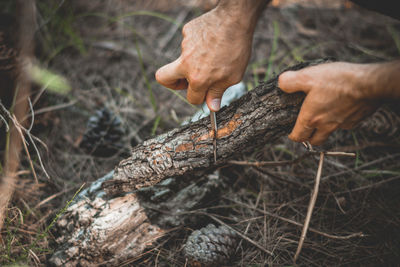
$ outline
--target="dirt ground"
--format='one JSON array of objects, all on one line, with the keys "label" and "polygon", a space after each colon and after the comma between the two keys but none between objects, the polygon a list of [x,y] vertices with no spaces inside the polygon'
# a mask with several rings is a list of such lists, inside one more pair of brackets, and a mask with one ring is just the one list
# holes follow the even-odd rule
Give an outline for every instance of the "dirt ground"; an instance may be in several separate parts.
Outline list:
[{"label": "dirt ground", "polygon": [[[48,227],[60,211],[83,183],[88,184],[112,170],[129,152],[131,146],[178,126],[199,109],[185,102],[185,92],[172,92],[155,83],[154,74],[158,67],[179,57],[182,25],[212,6],[213,0],[204,4],[200,1],[166,3],[131,1],[80,1],[76,0],[54,7],[54,13],[41,11],[43,26],[39,32],[37,53],[39,64],[64,76],[72,86],[72,91],[65,96],[44,91],[35,105],[35,123],[32,132],[45,143],[47,148],[41,147],[41,156],[49,178],[45,175],[33,150],[32,155],[40,183],[35,183],[26,156],[22,157],[21,170],[27,171],[20,177],[2,234],[3,240],[0,244],[0,265],[17,264],[33,266],[44,266],[54,247],[54,233]],[[325,160],[320,191],[310,226],[323,232],[338,236],[362,232],[363,236],[344,239],[323,236],[310,232],[307,236],[298,264],[306,266],[397,266],[400,259],[400,182],[399,175],[400,143],[397,123],[390,132],[339,131],[332,135],[325,146],[328,150],[355,152],[357,158],[329,158]],[[265,10],[259,22],[254,36],[253,53],[243,81],[250,90],[263,80],[267,80],[287,67],[301,61],[329,57],[344,61],[363,63],[392,60],[400,56],[400,22],[390,18],[341,2],[336,5],[283,3],[274,0],[274,5]],[[298,222],[304,221],[318,163],[318,157],[310,157],[294,165],[257,169],[246,167],[229,166],[221,171],[223,176],[235,182],[219,197],[219,206],[209,207],[208,211],[225,216],[225,222],[275,253],[273,258],[246,242],[241,242],[236,257],[226,266],[291,266],[302,228],[265,215],[264,210]],[[120,118],[124,134],[118,142],[122,144],[116,153],[105,157],[91,154],[80,146],[90,117],[104,107]],[[196,227],[201,228],[207,221],[199,225],[190,225],[172,235],[169,240],[133,262],[130,266],[185,266],[182,247],[188,234]],[[238,159],[262,161],[290,160],[305,152],[303,145],[292,143],[285,137],[273,144],[268,144],[248,155],[238,155]],[[64,27],[71,26],[74,32],[60,31],[48,43],[45,35],[57,31],[56,14],[61,16]],[[37,86],[35,94],[41,91]]]}]

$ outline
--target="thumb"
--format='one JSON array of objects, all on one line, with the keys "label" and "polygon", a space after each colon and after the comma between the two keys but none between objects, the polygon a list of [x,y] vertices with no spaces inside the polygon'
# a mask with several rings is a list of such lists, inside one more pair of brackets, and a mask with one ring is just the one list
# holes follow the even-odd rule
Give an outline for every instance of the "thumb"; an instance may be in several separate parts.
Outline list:
[{"label": "thumb", "polygon": [[302,71],[287,71],[279,75],[278,82],[278,87],[282,90],[287,93],[292,93],[300,91],[307,93],[310,89],[305,75],[304,76]]},{"label": "thumb", "polygon": [[212,88],[207,91],[206,100],[207,105],[209,109],[215,112],[219,110],[221,105],[221,101],[223,94],[225,90],[223,89],[216,89]]},{"label": "thumb", "polygon": [[181,63],[180,58],[179,58],[174,61],[158,69],[155,75],[156,80],[162,85],[169,88],[173,89],[178,90],[186,89],[188,86],[188,84],[184,74],[181,70]]}]

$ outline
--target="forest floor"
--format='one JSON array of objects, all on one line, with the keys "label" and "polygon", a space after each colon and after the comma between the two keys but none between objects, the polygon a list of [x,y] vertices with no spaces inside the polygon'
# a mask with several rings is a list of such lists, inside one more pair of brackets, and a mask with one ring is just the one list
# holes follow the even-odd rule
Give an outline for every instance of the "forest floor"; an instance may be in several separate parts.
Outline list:
[{"label": "forest floor", "polygon": [[[187,103],[184,92],[173,92],[159,85],[153,77],[157,68],[179,57],[182,25],[205,11],[209,5],[197,5],[195,1],[175,1],[165,5],[153,1],[141,5],[134,1],[81,1],[75,0],[52,8],[39,5],[42,23],[38,36],[38,61],[41,65],[65,77],[73,89],[66,95],[43,90],[38,85],[34,90],[35,96],[40,96],[34,106],[35,120],[32,133],[45,143],[47,147],[40,146],[41,158],[48,176],[44,172],[33,149],[31,155],[39,181],[35,183],[27,156],[22,156],[20,176],[1,236],[0,251],[0,265],[44,266],[55,245],[51,224],[66,204],[83,184],[87,185],[111,171],[121,160],[129,155],[130,147],[150,137],[178,126],[200,108]],[[310,226],[330,234],[341,235],[363,232],[363,236],[346,239],[329,238],[309,232],[297,263],[307,266],[396,266],[400,260],[400,143],[398,125],[389,125],[397,130],[382,132],[338,131],[330,137],[324,148],[334,151],[356,152],[356,158],[327,158],[324,163],[320,191]],[[296,62],[328,57],[343,61],[362,63],[392,60],[400,56],[400,22],[378,14],[341,2],[328,7],[321,4],[288,4],[270,7],[263,13],[254,36],[253,53],[243,81],[248,91]],[[233,166],[226,167],[220,174],[236,181],[220,198],[214,211],[230,218],[225,222],[275,253],[273,258],[249,243],[242,242],[229,266],[291,265],[302,229],[268,216],[262,211],[270,211],[303,224],[318,163],[318,157],[310,157],[297,164],[261,169]],[[118,149],[112,153],[94,153],[82,148],[89,118],[105,108],[120,119],[124,134],[118,141]],[[184,266],[185,260],[181,251],[186,237],[182,235],[164,243],[134,262],[131,266]],[[248,155],[238,155],[238,159],[253,161],[276,161],[293,159],[306,151],[302,144],[293,143],[285,137]]]}]

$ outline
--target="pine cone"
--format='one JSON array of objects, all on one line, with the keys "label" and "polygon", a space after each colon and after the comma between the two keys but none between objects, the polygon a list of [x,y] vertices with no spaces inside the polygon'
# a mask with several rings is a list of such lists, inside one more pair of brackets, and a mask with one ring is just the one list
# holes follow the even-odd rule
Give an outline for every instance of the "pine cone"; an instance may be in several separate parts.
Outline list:
[{"label": "pine cone", "polygon": [[217,227],[210,223],[208,226],[192,232],[188,238],[184,247],[184,252],[190,263],[195,266],[219,266],[222,264],[227,264],[235,251],[238,243],[238,238],[237,234],[225,226],[221,226]]},{"label": "pine cone", "polygon": [[395,110],[396,107],[392,110],[385,108],[381,108],[376,111],[372,116],[365,120],[360,123],[356,128],[359,129],[369,137],[376,138],[385,138],[385,139],[394,137],[397,138],[400,131],[400,117]]},{"label": "pine cone", "polygon": [[80,146],[88,152],[94,155],[106,157],[114,154],[123,147],[121,140],[125,132],[122,126],[121,119],[118,117],[107,108],[103,108],[97,111],[96,111],[95,115],[91,116],[87,124],[87,129],[81,141]]}]

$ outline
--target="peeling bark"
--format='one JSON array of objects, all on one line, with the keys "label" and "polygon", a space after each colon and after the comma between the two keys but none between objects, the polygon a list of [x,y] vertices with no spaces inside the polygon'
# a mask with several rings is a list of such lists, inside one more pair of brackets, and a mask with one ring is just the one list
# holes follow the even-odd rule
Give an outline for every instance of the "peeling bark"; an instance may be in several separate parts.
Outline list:
[{"label": "peeling bark", "polygon": [[[189,212],[196,209],[208,207],[211,200],[217,199],[225,185],[223,180],[214,174],[208,175],[204,174],[222,165],[236,154],[248,150],[255,149],[260,145],[271,142],[289,131],[294,123],[303,98],[301,94],[289,95],[282,93],[276,86],[276,78],[253,90],[229,107],[218,113],[219,128],[218,137],[218,162],[214,165],[212,145],[212,133],[209,120],[205,119],[193,124],[176,129],[148,141],[134,149],[131,157],[122,161],[115,171],[98,180],[82,192],[78,196],[55,225],[58,247],[48,262],[55,266],[118,266],[138,258],[148,248],[172,229],[182,226],[188,226],[200,219]],[[379,111],[359,126],[359,131],[394,137],[398,136],[400,119],[394,112]],[[303,63],[290,69],[298,69],[307,66],[311,63]],[[318,61],[310,64],[318,64],[326,61]]]},{"label": "peeling bark", "polygon": [[209,175],[195,182],[191,179],[167,179],[155,186],[146,188],[134,193],[128,193],[123,196],[109,198],[101,188],[100,184],[112,178],[112,171],[79,194],[72,205],[68,208],[56,225],[58,247],[48,262],[54,266],[117,266],[126,261],[139,256],[158,239],[164,236],[169,230],[192,222],[198,218],[184,212],[203,207],[203,203],[210,203],[210,199],[217,197],[222,186],[222,180],[214,175]]},{"label": "peeling bark", "polygon": [[[83,191],[66,211],[56,225],[58,247],[49,262],[56,266],[115,266],[140,256],[148,246],[153,245],[155,240],[163,236],[173,227],[185,225],[195,218],[188,211],[202,207],[212,199],[216,199],[224,185],[222,180],[214,175],[204,175],[223,165],[236,154],[255,149],[261,145],[271,142],[290,131],[294,123],[304,96],[303,94],[285,94],[277,88],[277,77],[251,91],[228,107],[221,110],[217,115],[219,129],[217,135],[217,163],[213,157],[213,132],[210,127],[210,120],[206,118],[197,122],[171,131],[147,141],[133,149],[131,157],[122,161],[113,172],[95,182],[87,189]],[[325,62],[324,60],[310,63],[302,63],[291,68],[296,69]]]}]

